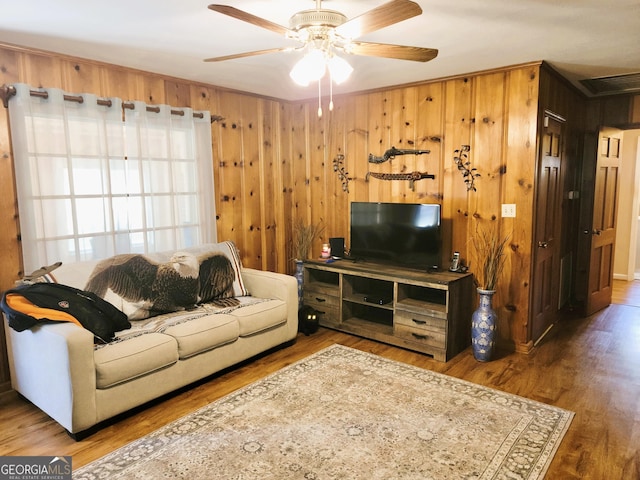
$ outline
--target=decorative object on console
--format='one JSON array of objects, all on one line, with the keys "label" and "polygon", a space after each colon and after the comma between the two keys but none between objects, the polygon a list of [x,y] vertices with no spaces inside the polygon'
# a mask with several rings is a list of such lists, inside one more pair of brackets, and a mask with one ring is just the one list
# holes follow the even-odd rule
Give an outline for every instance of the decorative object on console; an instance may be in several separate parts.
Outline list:
[{"label": "decorative object on console", "polygon": [[416,155],[429,154],[430,150],[399,149],[398,149],[393,146],[391,148],[385,151],[381,157],[373,156],[375,155],[369,153],[368,162],[376,164],[383,163],[392,159],[399,155]]},{"label": "decorative object on console", "polygon": [[491,360],[495,343],[497,316],[491,305],[492,299],[495,293],[498,280],[502,272],[506,258],[505,249],[509,236],[501,237],[494,232],[483,230],[477,232],[473,239],[477,267],[474,272],[479,298],[479,307],[472,313],[472,324],[471,331],[473,355],[479,361],[487,361]]},{"label": "decorative object on console", "polygon": [[435,175],[424,172],[419,172],[415,171],[410,173],[389,173],[371,172],[367,172],[366,177],[366,182],[370,176],[378,179],[385,180],[402,180],[409,181],[411,190],[413,190],[415,185],[415,181],[427,178],[431,179],[435,179]]},{"label": "decorative object on console", "polygon": [[338,259],[344,257],[345,253],[345,242],[344,237],[333,237],[329,238],[331,254],[332,257]]},{"label": "decorative object on console", "polygon": [[299,260],[303,261],[309,258],[309,253],[313,244],[314,240],[322,234],[324,230],[324,226],[319,223],[309,225],[305,225],[301,219],[297,219],[294,224],[293,233],[293,248],[294,260]]},{"label": "decorative object on console", "polygon": [[454,162],[460,172],[461,170],[464,181],[467,187],[467,191],[471,190],[476,191],[475,183],[475,179],[481,176],[478,172],[476,168],[471,167],[470,161],[468,161],[468,156],[466,152],[470,151],[470,145],[462,145],[461,148],[454,151]]},{"label": "decorative object on console", "polygon": [[342,183],[342,188],[344,192],[349,193],[348,184],[350,179],[348,176],[348,172],[346,172],[344,165],[344,154],[338,154],[333,160],[333,169],[337,174],[339,179]]},{"label": "decorative object on console", "polygon": [[303,261],[309,258],[309,253],[315,239],[323,233],[325,227],[319,224],[305,225],[301,219],[297,219],[294,225],[293,236],[293,247],[294,259],[296,266],[295,276],[298,283],[298,308],[301,308],[303,304]]}]

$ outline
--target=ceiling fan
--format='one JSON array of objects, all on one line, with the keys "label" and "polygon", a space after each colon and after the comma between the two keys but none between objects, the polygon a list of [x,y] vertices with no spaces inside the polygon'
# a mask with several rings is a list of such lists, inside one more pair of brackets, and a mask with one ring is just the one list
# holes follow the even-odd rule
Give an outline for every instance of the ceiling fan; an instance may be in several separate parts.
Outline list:
[{"label": "ceiling fan", "polygon": [[285,47],[253,51],[205,59],[206,62],[215,62],[277,52],[297,50],[313,50],[321,52],[330,58],[336,51],[350,54],[425,62],[434,59],[438,53],[437,49],[357,41],[356,38],[421,14],[422,10],[418,4],[409,0],[392,0],[351,19],[338,11],[323,9],[320,0],[316,0],[316,8],[295,13],[290,19],[288,28],[228,5],[212,4],[207,7],[212,10],[272,31],[299,42],[303,45],[297,48]]}]

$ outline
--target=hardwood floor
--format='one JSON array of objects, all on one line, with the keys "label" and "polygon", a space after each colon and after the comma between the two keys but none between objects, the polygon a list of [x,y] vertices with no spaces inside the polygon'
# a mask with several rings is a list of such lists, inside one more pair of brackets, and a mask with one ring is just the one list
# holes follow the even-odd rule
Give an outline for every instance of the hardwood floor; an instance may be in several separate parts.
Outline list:
[{"label": "hardwood floor", "polygon": [[551,464],[547,479],[640,479],[640,308],[628,293],[639,286],[616,282],[615,304],[588,318],[565,318],[555,326],[531,354],[499,353],[493,362],[476,363],[469,348],[447,363],[440,363],[424,355],[326,329],[308,337],[300,335],[293,346],[263,356],[130,414],[82,441],[76,443],[54,422],[32,405],[12,393],[0,398],[0,455],[71,455],[76,468],[97,458],[233,391],[333,343],[338,343],[564,408],[577,413]]}]

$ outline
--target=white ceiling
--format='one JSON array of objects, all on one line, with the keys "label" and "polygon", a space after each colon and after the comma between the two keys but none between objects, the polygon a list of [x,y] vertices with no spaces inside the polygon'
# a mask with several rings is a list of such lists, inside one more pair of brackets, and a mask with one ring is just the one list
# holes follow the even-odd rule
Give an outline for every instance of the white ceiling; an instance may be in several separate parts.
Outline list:
[{"label": "white ceiling", "polygon": [[[195,81],[288,100],[315,98],[318,85],[303,88],[294,84],[287,74],[301,54],[292,52],[268,54],[218,63],[204,63],[204,58],[291,45],[298,45],[272,32],[207,9],[209,3],[227,4],[287,27],[289,17],[298,11],[315,8],[315,0],[113,0],[96,2],[91,0],[4,0],[0,13],[0,42],[41,49],[120,65]],[[572,82],[585,78],[640,72],[640,0],[417,0],[423,11],[422,15],[364,36],[360,40],[440,49],[439,56],[427,63],[357,56],[346,56],[355,70],[348,82],[333,88],[335,94],[434,79],[534,61],[545,60]],[[382,4],[386,0],[324,0],[321,7],[340,11],[350,19]]]}]

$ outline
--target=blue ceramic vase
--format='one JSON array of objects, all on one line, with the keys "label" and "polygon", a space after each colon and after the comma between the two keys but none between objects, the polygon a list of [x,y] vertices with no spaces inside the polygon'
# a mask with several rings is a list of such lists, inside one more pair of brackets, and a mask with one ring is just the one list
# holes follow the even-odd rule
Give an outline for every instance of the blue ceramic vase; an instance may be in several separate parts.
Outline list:
[{"label": "blue ceramic vase", "polygon": [[485,290],[478,288],[477,291],[479,295],[479,305],[472,315],[471,335],[474,358],[479,361],[484,362],[491,360],[493,353],[495,342],[495,335],[497,319],[496,314],[491,305],[493,295],[495,294],[495,290]]},{"label": "blue ceramic vase", "polygon": [[298,287],[298,309],[302,308],[304,300],[303,299],[303,292],[304,270],[304,266],[303,261],[299,260],[295,260],[296,265],[295,278],[297,279]]}]

